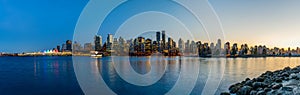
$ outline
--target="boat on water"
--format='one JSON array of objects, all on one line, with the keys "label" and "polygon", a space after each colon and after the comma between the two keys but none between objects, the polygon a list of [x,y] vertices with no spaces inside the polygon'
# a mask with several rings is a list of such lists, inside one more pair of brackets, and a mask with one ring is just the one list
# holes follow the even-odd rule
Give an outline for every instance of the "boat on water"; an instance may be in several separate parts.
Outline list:
[{"label": "boat on water", "polygon": [[91,56],[91,57],[96,58],[102,58],[103,54],[96,51],[97,52],[92,53]]}]

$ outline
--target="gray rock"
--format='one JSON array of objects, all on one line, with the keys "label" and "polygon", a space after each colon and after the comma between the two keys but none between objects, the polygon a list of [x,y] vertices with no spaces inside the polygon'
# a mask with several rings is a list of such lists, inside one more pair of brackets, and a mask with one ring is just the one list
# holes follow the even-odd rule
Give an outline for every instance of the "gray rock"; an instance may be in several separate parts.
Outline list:
[{"label": "gray rock", "polygon": [[292,79],[296,79],[298,76],[297,75],[293,73],[293,74],[290,75],[291,80]]},{"label": "gray rock", "polygon": [[280,84],[276,84],[272,86],[272,89],[279,89],[284,85]]},{"label": "gray rock", "polygon": [[245,81],[247,81],[252,80],[250,78],[246,78]]},{"label": "gray rock", "polygon": [[299,86],[295,88],[294,87],[293,93],[298,94],[300,95],[300,87]]},{"label": "gray rock", "polygon": [[235,94],[240,95],[250,95],[250,93],[252,89],[252,87],[248,86],[243,86],[243,87],[239,89],[239,91]]},{"label": "gray rock", "polygon": [[287,71],[291,70],[291,68],[290,67],[286,67],[282,70]]},{"label": "gray rock", "polygon": [[252,82],[253,84],[252,80],[249,80],[245,82],[245,85],[250,86],[252,86]]},{"label": "gray rock", "polygon": [[266,95],[266,92],[262,91],[258,91],[256,95]]},{"label": "gray rock", "polygon": [[230,93],[235,93],[244,85],[240,83],[236,83],[238,84],[231,85],[229,88]]},{"label": "gray rock", "polygon": [[291,87],[282,87],[282,90],[285,91],[293,91],[293,88]]},{"label": "gray rock", "polygon": [[265,88],[264,91],[267,92],[271,91],[273,89],[269,88]]},{"label": "gray rock", "polygon": [[277,91],[273,90],[268,92],[267,91],[266,95],[278,95]]},{"label": "gray rock", "polygon": [[290,76],[289,75],[287,72],[284,72],[284,74],[283,72],[281,76],[286,78]]},{"label": "gray rock", "polygon": [[276,82],[277,83],[281,83],[282,81],[282,79],[276,79],[275,83]]},{"label": "gray rock", "polygon": [[257,91],[253,90],[250,92],[250,95],[256,95],[257,93]]},{"label": "gray rock", "polygon": [[227,92],[223,92],[219,95],[231,95],[231,94]]},{"label": "gray rock", "polygon": [[269,71],[266,72],[260,75],[259,77],[251,79],[247,78],[243,81],[240,83],[235,84],[231,86],[230,87],[229,89],[230,93],[221,93],[221,95],[227,95],[231,94],[242,95],[296,95],[294,94],[300,95],[300,66],[295,67],[297,68],[293,68],[287,67],[282,70],[277,70],[273,72]]},{"label": "gray rock", "polygon": [[255,79],[257,80],[255,81],[260,82],[262,82],[266,79],[263,77],[259,77]]},{"label": "gray rock", "polygon": [[253,89],[261,88],[265,88],[267,85],[265,83],[261,82],[254,82],[252,85]]}]

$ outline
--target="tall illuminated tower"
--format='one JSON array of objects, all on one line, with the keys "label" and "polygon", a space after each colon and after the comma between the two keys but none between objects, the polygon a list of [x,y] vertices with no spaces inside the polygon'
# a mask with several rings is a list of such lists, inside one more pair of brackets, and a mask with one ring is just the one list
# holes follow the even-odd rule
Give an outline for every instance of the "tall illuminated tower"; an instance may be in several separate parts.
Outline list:
[{"label": "tall illuminated tower", "polygon": [[180,38],[178,42],[179,52],[182,53],[184,52],[184,41]]},{"label": "tall illuminated tower", "polygon": [[102,48],[102,37],[98,35],[96,35],[94,41],[95,47],[95,51],[100,51]]},{"label": "tall illuminated tower", "polygon": [[167,48],[165,48],[166,46],[166,35],[164,29],[162,32],[162,48],[163,50]]},{"label": "tall illuminated tower", "polygon": [[58,51],[59,52],[61,52],[61,48],[58,44],[56,48]]},{"label": "tall illuminated tower", "polygon": [[156,48],[157,46],[157,51],[160,52],[161,52],[161,44],[160,46],[161,42],[160,44],[161,40],[161,34],[159,30],[157,33],[156,31],[156,46],[157,44]]},{"label": "tall illuminated tower", "polygon": [[71,40],[67,40],[66,43],[66,51],[72,51],[72,41]]},{"label": "tall illuminated tower", "polygon": [[111,50],[113,46],[112,47],[113,43],[113,35],[112,34],[108,34],[106,43],[108,51],[109,50]]},{"label": "tall illuminated tower", "polygon": [[159,37],[161,36],[159,31],[157,32],[156,33],[156,41],[159,42],[160,42],[161,38]]}]

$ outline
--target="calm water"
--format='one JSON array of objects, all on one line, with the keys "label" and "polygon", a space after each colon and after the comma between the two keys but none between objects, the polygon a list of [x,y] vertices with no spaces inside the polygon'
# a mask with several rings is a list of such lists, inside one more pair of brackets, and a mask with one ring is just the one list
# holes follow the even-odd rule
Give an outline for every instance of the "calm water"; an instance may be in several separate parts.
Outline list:
[{"label": "calm water", "polygon": [[[80,63],[76,63],[75,66],[81,66],[74,69],[73,66],[72,57],[0,57],[0,95],[64,95],[68,94],[75,95],[80,95],[87,91],[82,91],[79,85],[80,82],[77,82],[76,75],[81,68],[89,68],[91,75],[101,75],[106,85],[111,89],[118,94],[149,94],[149,95],[166,93],[174,87],[178,87],[182,90],[189,90],[191,85],[193,88],[191,91],[192,94],[205,94],[215,92],[218,94],[223,91],[227,91],[229,85],[243,80],[248,77],[253,78],[258,76],[265,71],[272,71],[282,69],[287,66],[294,67],[300,65],[300,58],[240,58],[206,58],[208,59],[193,57],[107,57],[99,59],[96,59],[88,57],[75,57],[76,59],[81,60]],[[131,75],[132,71],[128,68],[132,68],[136,74],[143,75],[151,74],[152,77],[142,79],[135,76]],[[138,86],[139,83],[132,83],[130,79],[141,83],[154,82],[153,84],[149,84],[146,86]],[[90,79],[93,77],[87,77],[84,79]],[[77,71],[75,74],[74,70]]]}]

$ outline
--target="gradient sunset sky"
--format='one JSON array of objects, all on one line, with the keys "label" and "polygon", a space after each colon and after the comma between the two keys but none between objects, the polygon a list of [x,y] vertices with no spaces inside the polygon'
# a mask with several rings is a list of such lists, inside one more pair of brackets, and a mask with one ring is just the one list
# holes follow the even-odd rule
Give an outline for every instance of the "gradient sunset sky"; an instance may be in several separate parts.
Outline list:
[{"label": "gradient sunset sky", "polygon": [[[0,0],[0,52],[24,52],[39,51],[56,47],[56,45],[60,45],[69,39],[73,39],[73,35],[74,29],[81,12],[89,0],[25,0]],[[209,1],[219,17],[224,30],[226,41],[230,41],[232,43],[247,43],[251,45],[258,44],[267,45],[268,47],[272,47],[276,46],[285,48],[290,47],[295,48],[299,46],[300,48],[300,10],[300,1],[294,0],[209,0]],[[106,34],[111,32],[109,32],[100,34]]]}]

